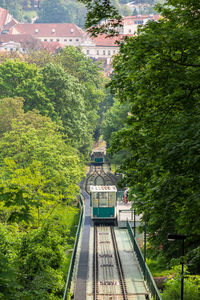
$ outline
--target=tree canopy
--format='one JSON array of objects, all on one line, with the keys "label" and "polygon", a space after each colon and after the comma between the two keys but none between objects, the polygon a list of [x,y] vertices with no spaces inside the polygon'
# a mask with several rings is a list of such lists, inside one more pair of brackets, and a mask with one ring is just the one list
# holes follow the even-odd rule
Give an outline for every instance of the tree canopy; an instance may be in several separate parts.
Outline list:
[{"label": "tree canopy", "polygon": [[25,98],[24,104],[24,108],[26,111],[30,110],[35,109],[39,110],[42,114],[47,115],[53,117],[54,113],[53,107],[46,95],[47,91],[43,81],[42,75],[39,69],[36,65],[21,61],[20,59],[13,60],[9,59],[0,64],[0,98],[9,97],[14,97],[16,96]]},{"label": "tree canopy", "polygon": [[0,283],[1,287],[0,298],[10,300],[14,298],[19,299],[60,299],[63,293],[67,268],[67,260],[66,249],[72,247],[73,239],[70,230],[74,233],[73,226],[73,218],[77,218],[78,210],[69,206],[75,201],[79,191],[78,184],[84,175],[84,168],[82,158],[77,150],[70,145],[70,141],[62,134],[58,124],[54,123],[49,117],[43,116],[35,109],[24,112],[23,106],[24,102],[23,98],[14,98],[4,98],[0,99],[0,204],[0,234],[1,238],[0,245]]},{"label": "tree canopy", "polygon": [[167,238],[167,232],[176,232],[188,235],[187,242],[187,250],[196,249],[197,253],[200,239],[199,232],[199,174],[198,170],[200,161],[199,160],[199,96],[200,88],[199,39],[200,7],[198,2],[183,0],[176,1],[170,0],[163,6],[158,6],[158,12],[162,14],[162,18],[157,22],[152,21],[139,30],[137,36],[126,39],[120,46],[120,54],[114,58],[114,70],[111,83],[112,90],[119,101],[129,104],[129,111],[124,128],[116,134],[111,146],[114,152],[125,148],[131,155],[123,164],[122,168],[128,185],[136,196],[135,203],[138,213],[142,212],[147,223],[147,228],[149,236],[156,247],[162,244],[165,253],[171,256],[176,247],[168,245]]},{"label": "tree canopy", "polygon": [[22,61],[20,58],[4,59],[0,65],[0,98],[9,97],[23,97],[24,101],[24,110],[27,111],[35,109],[39,110],[42,115],[49,116],[54,121],[61,125],[60,129],[68,138],[73,146],[86,156],[88,155],[93,139],[93,135],[99,119],[98,112],[100,104],[105,98],[104,85],[105,87],[105,78],[98,65],[93,63],[91,59],[86,57],[80,50],[73,47],[66,47],[65,49],[53,57],[47,54],[43,51],[36,51],[25,56]]},{"label": "tree canopy", "polygon": [[[81,162],[76,151],[71,146],[67,145],[56,127],[49,118],[43,117],[36,111],[24,113],[22,109],[22,102],[15,99],[16,104],[14,106],[14,100],[8,98],[1,100],[1,107],[7,107],[11,102],[14,108],[10,109],[7,117],[9,124],[6,131],[0,140],[1,180],[1,199],[4,203],[4,207],[9,207],[7,214],[8,220],[13,220],[15,216],[27,220],[41,207],[48,209],[54,202],[58,202],[63,199],[68,200],[73,199],[76,194],[77,188],[76,184],[80,181],[83,174],[81,171]],[[13,111],[18,113],[13,114]]]}]

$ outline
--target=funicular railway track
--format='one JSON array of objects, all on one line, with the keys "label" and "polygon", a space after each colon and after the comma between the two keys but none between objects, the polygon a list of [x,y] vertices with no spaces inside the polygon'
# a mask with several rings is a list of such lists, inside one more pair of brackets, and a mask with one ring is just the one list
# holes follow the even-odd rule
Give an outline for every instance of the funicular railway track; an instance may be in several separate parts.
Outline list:
[{"label": "funicular railway track", "polygon": [[115,234],[113,226],[94,226],[94,246],[93,269],[93,290],[94,300],[128,300],[127,293],[126,285],[119,255],[118,250]]}]

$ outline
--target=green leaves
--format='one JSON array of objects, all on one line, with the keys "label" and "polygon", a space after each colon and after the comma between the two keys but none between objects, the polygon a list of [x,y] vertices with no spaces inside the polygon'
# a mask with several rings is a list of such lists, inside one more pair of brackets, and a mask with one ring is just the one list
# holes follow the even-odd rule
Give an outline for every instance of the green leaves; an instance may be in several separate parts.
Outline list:
[{"label": "green leaves", "polygon": [[39,73],[39,68],[34,65],[30,65],[17,59],[18,60],[7,60],[0,65],[0,98],[11,97],[23,97],[25,101],[24,102],[24,107],[25,111],[31,110],[33,109],[37,109],[44,115],[54,116],[54,113],[52,105],[49,100],[46,96],[46,88],[42,81],[42,76],[40,72]]},{"label": "green leaves", "polygon": [[[9,130],[0,140],[0,163],[1,167],[0,171],[1,175],[1,199],[5,207],[10,207],[7,211],[8,220],[14,222],[19,216],[20,220],[28,221],[37,219],[38,224],[44,218],[43,213],[52,206],[64,199],[70,202],[75,196],[78,190],[77,184],[81,179],[83,175],[83,167],[77,152],[70,146],[66,144],[61,135],[57,130],[57,126],[53,124],[49,118],[43,117],[36,112],[32,111],[25,114],[21,111],[20,119],[14,118],[15,122],[11,123]],[[4,106],[9,102],[5,99]],[[3,99],[1,104],[3,108]]]},{"label": "green leaves", "polygon": [[50,0],[44,0],[41,5],[41,8],[39,12],[39,20],[36,21],[39,23],[64,23],[69,22],[69,13],[66,8],[63,0],[52,1]]},{"label": "green leaves", "polygon": [[[117,9],[114,5],[112,5],[110,0],[104,0],[100,1],[96,0],[91,1],[87,0],[78,0],[86,5],[87,11],[86,27],[89,28],[89,32],[90,32],[95,36],[96,36],[100,33],[109,33],[107,34],[112,35],[119,34],[117,30],[119,25],[120,25],[121,17]],[[102,25],[99,25],[100,21],[107,19],[107,23]]]},{"label": "green leaves", "polygon": [[[171,256],[173,251],[167,243],[166,238],[168,232],[177,232],[189,235],[187,249],[196,247],[200,241],[198,229],[200,225],[198,215],[200,211],[199,202],[199,156],[199,142],[200,100],[199,96],[200,88],[199,84],[200,76],[199,53],[199,29],[196,25],[199,21],[199,4],[182,0],[177,2],[173,1],[167,1],[174,6],[165,8],[159,7],[164,17],[158,22],[150,22],[142,29],[138,29],[138,35],[127,39],[120,47],[120,54],[114,58],[114,69],[111,86],[116,98],[129,105],[129,116],[126,120],[126,126],[116,134],[112,146],[112,151],[128,150],[131,156],[126,159],[122,166],[127,185],[132,187],[132,193],[136,194],[135,205],[138,211],[145,214],[149,236],[155,246],[162,243],[165,254]],[[195,12],[196,18],[194,27],[191,21],[191,15]],[[189,240],[193,240],[192,247]]]}]

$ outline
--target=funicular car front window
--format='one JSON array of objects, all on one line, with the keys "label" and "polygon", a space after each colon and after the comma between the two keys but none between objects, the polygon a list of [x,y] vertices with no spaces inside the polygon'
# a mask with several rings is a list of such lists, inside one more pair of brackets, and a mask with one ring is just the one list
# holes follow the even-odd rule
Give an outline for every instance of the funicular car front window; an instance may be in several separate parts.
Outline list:
[{"label": "funicular car front window", "polygon": [[99,207],[104,207],[108,206],[108,195],[107,194],[109,193],[104,192],[100,192],[98,193],[99,195]]}]

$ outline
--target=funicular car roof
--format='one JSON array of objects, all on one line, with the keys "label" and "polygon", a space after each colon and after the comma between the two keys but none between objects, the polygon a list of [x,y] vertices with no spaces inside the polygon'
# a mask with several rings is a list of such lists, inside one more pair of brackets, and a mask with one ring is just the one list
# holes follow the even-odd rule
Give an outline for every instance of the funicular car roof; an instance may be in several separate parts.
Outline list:
[{"label": "funicular car roof", "polygon": [[95,186],[91,185],[90,187],[90,191],[93,192],[117,192],[117,190],[116,186],[112,185],[113,186],[107,186],[101,185]]}]

